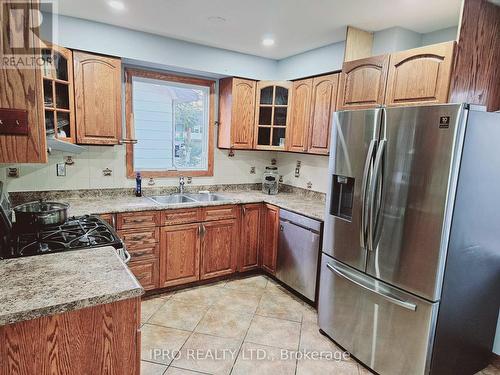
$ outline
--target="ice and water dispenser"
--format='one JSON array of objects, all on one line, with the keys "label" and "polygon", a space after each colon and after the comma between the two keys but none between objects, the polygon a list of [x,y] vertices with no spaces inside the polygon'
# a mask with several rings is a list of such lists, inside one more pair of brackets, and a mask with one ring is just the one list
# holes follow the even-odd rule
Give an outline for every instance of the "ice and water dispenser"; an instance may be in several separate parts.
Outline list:
[{"label": "ice and water dispenser", "polygon": [[333,175],[331,198],[330,207],[330,214],[341,218],[347,220],[352,221],[352,213],[354,193],[354,183],[355,179],[351,177],[344,176],[338,175]]}]

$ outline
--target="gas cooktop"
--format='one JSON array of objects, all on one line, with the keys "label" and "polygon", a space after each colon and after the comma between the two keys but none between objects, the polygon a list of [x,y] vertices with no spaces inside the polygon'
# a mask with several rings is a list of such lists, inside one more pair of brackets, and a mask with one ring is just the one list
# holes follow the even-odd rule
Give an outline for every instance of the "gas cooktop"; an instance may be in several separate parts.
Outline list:
[{"label": "gas cooktop", "polygon": [[0,253],[0,257],[9,258],[36,255],[64,251],[106,246],[112,246],[118,249],[123,248],[123,243],[117,236],[115,232],[108,224],[98,217],[86,215],[79,217],[71,217],[65,223],[61,225],[45,227],[28,231],[13,226],[10,239],[5,249]]}]

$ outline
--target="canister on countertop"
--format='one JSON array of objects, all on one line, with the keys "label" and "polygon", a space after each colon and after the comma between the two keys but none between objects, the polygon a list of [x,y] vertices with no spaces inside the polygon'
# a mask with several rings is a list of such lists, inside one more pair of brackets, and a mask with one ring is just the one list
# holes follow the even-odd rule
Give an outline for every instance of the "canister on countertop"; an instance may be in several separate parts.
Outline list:
[{"label": "canister on countertop", "polygon": [[278,172],[278,168],[275,166],[267,166],[263,175],[262,184],[262,192],[269,195],[274,195],[278,193],[279,176]]}]

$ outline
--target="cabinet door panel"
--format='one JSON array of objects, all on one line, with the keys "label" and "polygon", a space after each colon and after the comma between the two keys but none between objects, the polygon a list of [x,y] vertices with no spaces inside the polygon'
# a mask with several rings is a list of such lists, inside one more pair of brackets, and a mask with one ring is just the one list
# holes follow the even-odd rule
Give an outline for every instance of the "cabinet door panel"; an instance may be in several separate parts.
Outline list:
[{"label": "cabinet door panel", "polygon": [[237,219],[230,219],[203,223],[202,236],[202,254],[201,279],[206,279],[234,273],[237,267],[237,256],[238,252],[237,243]]},{"label": "cabinet door panel", "polygon": [[218,148],[252,149],[253,147],[255,106],[256,82],[251,80],[230,77],[230,78],[221,79],[219,83],[219,117],[218,140]]},{"label": "cabinet door panel", "polygon": [[[0,163],[47,163],[47,155],[46,138],[43,111],[42,73],[40,68],[33,68],[25,69],[21,66],[18,68],[12,67],[0,69],[0,109],[15,109],[27,112],[28,135],[0,135]],[[28,35],[30,44],[22,50],[28,60],[29,56],[36,57],[35,48],[39,47],[39,40],[30,29],[38,27],[39,23],[37,12],[32,12],[31,18],[22,16],[39,5],[34,1],[19,2],[6,2],[2,1],[0,5],[5,16],[12,9],[23,10],[12,13],[11,17],[4,16],[5,20],[0,23],[0,34],[3,40],[2,55],[14,55],[13,49],[16,48],[17,54],[21,53],[20,49],[10,45],[9,38],[20,40]]]},{"label": "cabinet door panel", "polygon": [[384,103],[387,75],[389,60],[389,55],[381,55],[353,61],[344,62],[339,84],[339,92],[337,104],[337,110],[341,110],[365,108],[372,108]]},{"label": "cabinet door panel", "polygon": [[329,150],[332,115],[335,110],[338,87],[338,74],[317,77],[313,79],[312,101],[311,118],[309,132],[309,138],[308,153],[328,154]]},{"label": "cabinet door panel", "polygon": [[399,52],[391,54],[389,68],[386,100],[386,104],[390,106],[441,103],[446,103],[448,98],[448,93],[450,82],[452,61],[454,46],[454,42],[443,43]]},{"label": "cabinet door panel", "polygon": [[279,223],[279,208],[271,205],[266,204],[263,210],[263,214],[261,222],[261,233],[263,233],[261,245],[261,264],[263,269],[268,272],[274,274],[276,270],[277,250],[278,245]]},{"label": "cabinet door panel", "polygon": [[313,79],[305,79],[303,80],[293,82],[293,93],[294,101],[292,109],[291,107],[290,135],[288,141],[288,151],[305,152],[307,149],[307,145],[311,108],[311,102]]},{"label": "cabinet door panel", "polygon": [[253,145],[254,119],[255,109],[255,94],[256,82],[254,81],[233,78],[233,98],[231,131],[232,145],[231,147],[237,149],[251,149]]},{"label": "cabinet door panel", "polygon": [[196,223],[192,224],[168,226],[161,228],[160,251],[160,286],[165,287],[187,283],[199,280],[200,239],[200,225]]},{"label": "cabinet door panel", "polygon": [[262,206],[261,204],[247,204],[242,206],[241,235],[241,243],[239,251],[239,271],[247,271],[258,267],[258,257],[260,245],[259,237],[260,227],[260,218]]},{"label": "cabinet door panel", "polygon": [[77,142],[83,144],[96,144],[109,145],[118,144],[121,137],[122,120],[121,115],[121,59],[74,51],[74,79],[76,110]]}]

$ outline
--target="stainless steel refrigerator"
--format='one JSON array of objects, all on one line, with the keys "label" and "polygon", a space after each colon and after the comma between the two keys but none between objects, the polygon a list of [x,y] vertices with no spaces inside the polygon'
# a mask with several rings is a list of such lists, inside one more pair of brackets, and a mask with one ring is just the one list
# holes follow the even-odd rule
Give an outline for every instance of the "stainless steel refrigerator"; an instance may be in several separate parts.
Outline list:
[{"label": "stainless steel refrigerator", "polygon": [[381,374],[472,374],[487,365],[494,338],[500,303],[500,114],[472,110],[466,105],[448,104],[413,107],[389,108],[337,112],[334,117],[328,178],[330,182],[327,197],[319,292],[319,323],[320,329],[367,366]]}]

